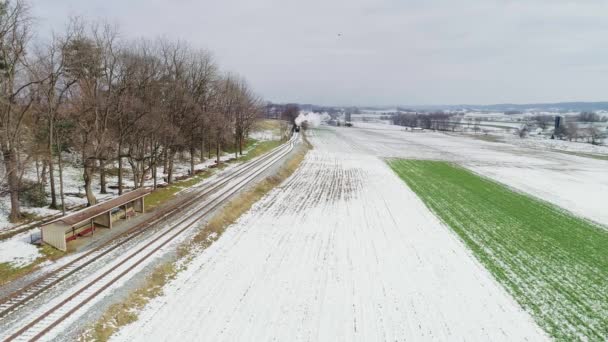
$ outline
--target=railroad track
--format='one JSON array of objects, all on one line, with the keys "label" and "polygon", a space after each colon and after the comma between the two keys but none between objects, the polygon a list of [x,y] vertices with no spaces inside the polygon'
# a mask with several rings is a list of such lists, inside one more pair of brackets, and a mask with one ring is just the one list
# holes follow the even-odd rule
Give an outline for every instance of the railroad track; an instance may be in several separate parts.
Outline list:
[{"label": "railroad track", "polygon": [[17,291],[12,293],[4,298],[0,299],[0,320],[16,309],[30,301],[54,286],[81,270],[95,262],[102,256],[111,252],[144,233],[148,229],[161,222],[187,209],[194,203],[202,198],[211,194],[222,186],[280,152],[288,146],[282,146],[270,152],[265,156],[243,165],[225,178],[216,183],[210,184],[192,197],[188,198],[172,207],[159,212],[147,220],[135,226],[111,241],[92,250],[52,272],[35,280],[31,283]]},{"label": "railroad track", "polygon": [[[207,187],[203,191],[172,210],[159,214],[129,231],[120,241],[101,246],[78,258],[34,282],[18,292],[6,298],[5,302],[0,302],[1,318],[7,315],[89,265],[145,231],[149,227],[187,208],[191,209],[189,214],[156,235],[134,252],[114,260],[108,265],[104,266],[105,271],[53,306],[35,317],[29,318],[29,322],[6,337],[6,341],[17,340],[36,340],[43,336],[124,276],[157,252],[195,224],[202,218],[219,206],[292,150],[295,137],[290,142],[274,150],[266,155],[244,165],[224,179]],[[190,205],[206,197],[206,202],[198,207]]]}]

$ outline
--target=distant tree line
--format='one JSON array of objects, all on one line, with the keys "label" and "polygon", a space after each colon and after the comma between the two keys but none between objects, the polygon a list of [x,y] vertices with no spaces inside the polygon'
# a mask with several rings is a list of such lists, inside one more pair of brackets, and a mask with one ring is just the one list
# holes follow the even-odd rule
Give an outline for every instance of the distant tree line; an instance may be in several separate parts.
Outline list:
[{"label": "distant tree line", "polygon": [[245,138],[253,122],[263,111],[263,105],[244,79],[234,74],[220,72],[216,62],[208,51],[193,48],[186,42],[166,40],[124,40],[114,26],[101,23],[89,23],[76,19],[71,20],[64,35],[54,35],[50,40],[34,46],[31,41],[33,25],[28,6],[23,0],[0,1],[0,149],[5,175],[1,181],[11,199],[10,221],[17,221],[21,219],[20,196],[24,188],[23,175],[27,166],[35,162],[39,185],[43,190],[46,184],[50,185],[51,208],[58,208],[60,199],[63,205],[63,166],[62,153],[67,151],[77,153],[83,177],[83,184],[89,206],[97,202],[92,190],[93,174],[98,174],[102,194],[107,191],[106,175],[108,164],[117,164],[118,192],[123,193],[125,168],[130,168],[134,188],[143,186],[145,177],[152,176],[156,187],[157,166],[162,166],[169,183],[173,181],[174,161],[178,153],[189,152],[191,171],[197,159],[211,158],[213,152],[218,162],[224,146],[233,148],[236,156],[242,153]]},{"label": "distant tree line", "polygon": [[581,113],[577,115],[576,120],[582,122],[603,122],[608,121],[608,117],[602,117],[596,113],[594,112],[581,112]]},{"label": "distant tree line", "polygon": [[532,121],[536,122],[537,126],[543,130],[547,129],[554,126],[555,118],[555,116],[549,115],[535,115],[531,117]]},{"label": "distant tree line", "polygon": [[264,117],[272,119],[278,119],[287,121],[293,124],[300,112],[300,105],[292,103],[284,104],[279,104],[268,102],[264,108]]},{"label": "distant tree line", "polygon": [[453,130],[460,124],[455,119],[456,114],[441,112],[432,112],[430,113],[402,113],[396,114],[391,117],[393,124],[412,128],[417,127],[425,129],[444,130],[442,131]]},{"label": "distant tree line", "polygon": [[[577,141],[581,140],[585,140],[590,143],[594,144],[599,142],[605,134],[601,129],[593,125],[593,123],[600,122],[604,122],[608,120],[606,117],[603,118],[596,113],[590,112],[581,112],[580,114],[571,116],[564,116],[560,125],[560,126],[553,130],[553,138],[564,139]],[[552,115],[536,115],[531,117],[531,121],[535,123],[540,129],[545,130],[554,127],[556,117]],[[590,124],[583,127],[579,127],[579,122]]]},{"label": "distant tree line", "polygon": [[581,140],[593,144],[599,144],[604,137],[605,133],[597,127],[593,126],[584,127],[580,127],[576,122],[572,121],[568,121],[564,124],[555,129],[553,133],[553,137],[559,139],[567,139],[571,141],[577,141]]}]

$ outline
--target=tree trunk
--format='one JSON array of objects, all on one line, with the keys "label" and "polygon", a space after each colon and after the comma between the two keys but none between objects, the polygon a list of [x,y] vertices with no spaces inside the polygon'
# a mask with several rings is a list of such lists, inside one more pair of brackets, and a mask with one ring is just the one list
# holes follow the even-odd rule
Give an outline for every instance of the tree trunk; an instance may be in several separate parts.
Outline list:
[{"label": "tree trunk", "polygon": [[40,170],[40,178],[38,181],[38,187],[40,188],[40,192],[42,193],[46,193],[46,188],[45,190],[46,184],[46,158],[42,160],[42,170]]},{"label": "tree trunk", "polygon": [[242,135],[240,135],[239,138],[239,152],[242,157],[243,154],[243,142],[244,140]]},{"label": "tree trunk", "polygon": [[119,142],[118,147],[118,194],[122,196],[123,190],[123,176],[122,171],[123,171],[122,150],[122,142]]},{"label": "tree trunk", "polygon": [[145,163],[144,161],[142,167],[143,165],[142,173],[140,179],[139,186],[136,188],[143,188],[145,185],[145,178],[147,173],[147,169],[145,167]]},{"label": "tree trunk", "polygon": [[94,167],[94,159],[87,159],[84,163],[84,169],[83,176],[85,184],[84,189],[85,187],[85,192],[87,199],[87,206],[91,206],[96,204],[97,202],[96,198],[92,190],[92,179]]},{"label": "tree trunk", "polygon": [[40,183],[39,184],[42,191],[44,191],[47,183],[47,175],[46,177],[47,169],[47,162],[46,158],[42,160],[42,167],[40,179]]},{"label": "tree trunk", "polygon": [[167,178],[167,182],[168,184],[172,184],[173,182],[173,153],[169,153],[170,157],[168,161]]},{"label": "tree trunk", "polygon": [[219,166],[220,162],[220,144],[219,139],[216,143],[216,162]]},{"label": "tree trunk", "polygon": [[204,157],[204,152],[205,142],[203,137],[201,140],[201,141],[200,160],[202,164],[202,162],[203,162],[205,158]]},{"label": "tree trunk", "polygon": [[3,150],[3,155],[7,177],[10,195],[11,211],[9,217],[9,222],[16,222],[21,221],[22,217],[20,210],[19,195],[19,179],[17,167],[18,163],[16,150],[10,148]]},{"label": "tree trunk", "polygon": [[152,157],[152,170],[153,184],[153,188],[156,189],[157,187],[157,153],[158,152],[154,151]]},{"label": "tree trunk", "polygon": [[103,194],[107,194],[106,179],[105,161],[104,159],[100,159],[99,161],[100,175],[100,193]]},{"label": "tree trunk", "polygon": [[60,144],[58,143],[57,145],[59,149],[58,157],[59,177],[60,196],[61,202],[62,212],[65,217],[66,211],[65,202],[64,198],[63,179],[63,172],[62,161]]},{"label": "tree trunk", "polygon": [[145,178],[149,170],[151,172],[152,169],[154,164],[153,159],[153,149],[154,147],[151,143],[150,148],[151,153],[148,163],[148,167],[146,170],[145,165],[145,159],[144,162],[144,169],[142,173],[142,179],[141,177],[140,187],[142,187],[142,189],[145,185]]},{"label": "tree trunk", "polygon": [[141,166],[142,162],[140,160],[132,158],[129,158],[129,162],[131,166],[132,173],[132,177],[134,189],[137,189],[140,181],[141,171]]},{"label": "tree trunk", "polygon": [[35,154],[34,159],[35,157],[35,163],[36,173],[37,181],[36,179],[37,186],[41,187],[42,183],[41,178],[40,165],[39,161],[38,154]]},{"label": "tree trunk", "polygon": [[194,161],[194,157],[195,151],[194,147],[191,146],[190,149],[190,169],[191,175],[192,177],[195,173],[194,166],[195,165]]},{"label": "tree trunk", "polygon": [[168,164],[168,153],[166,148],[163,148],[163,174],[167,174]]},{"label": "tree trunk", "polygon": [[133,163],[132,169],[133,179],[133,183],[134,189],[137,189],[139,182],[140,177],[139,166],[139,162],[135,161],[137,162]]},{"label": "tree trunk", "polygon": [[238,159],[239,143],[239,139],[237,134],[235,137],[235,147],[234,145],[235,151],[235,159]]},{"label": "tree trunk", "polygon": [[50,186],[51,196],[51,201],[50,208],[57,209],[57,200],[54,175],[53,147],[54,141],[54,127],[53,120],[49,118],[49,140],[48,144],[49,154],[49,161],[48,159],[49,171]]}]

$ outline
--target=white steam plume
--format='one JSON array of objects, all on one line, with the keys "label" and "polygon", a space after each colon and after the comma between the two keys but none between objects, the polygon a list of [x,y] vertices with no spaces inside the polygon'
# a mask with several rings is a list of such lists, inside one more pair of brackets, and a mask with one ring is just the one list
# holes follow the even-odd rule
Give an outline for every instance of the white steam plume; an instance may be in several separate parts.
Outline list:
[{"label": "white steam plume", "polygon": [[319,114],[312,112],[301,112],[297,118],[295,119],[295,123],[300,126],[303,122],[307,122],[308,125],[312,127],[316,127],[320,125],[321,123],[325,121],[330,120],[331,117],[326,113]]}]

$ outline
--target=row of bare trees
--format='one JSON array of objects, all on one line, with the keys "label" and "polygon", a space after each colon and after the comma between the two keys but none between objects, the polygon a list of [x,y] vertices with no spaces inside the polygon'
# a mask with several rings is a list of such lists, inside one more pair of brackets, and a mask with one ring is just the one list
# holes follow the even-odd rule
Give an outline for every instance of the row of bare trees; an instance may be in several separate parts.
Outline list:
[{"label": "row of bare trees", "polygon": [[117,29],[111,25],[71,20],[64,34],[34,46],[31,40],[32,22],[27,4],[21,0],[0,2],[0,145],[5,172],[2,182],[11,198],[10,221],[19,221],[21,216],[19,199],[25,167],[35,161],[41,186],[50,185],[51,208],[65,207],[63,199],[63,152],[78,153],[79,165],[83,171],[84,188],[89,205],[97,203],[91,186],[97,173],[102,194],[107,191],[106,172],[110,165],[117,165],[118,192],[123,193],[125,171],[128,167],[135,188],[143,186],[146,177],[152,177],[157,186],[157,168],[162,166],[168,182],[172,182],[175,156],[186,152],[190,159],[190,170],[194,171],[195,159],[211,158],[213,153],[218,162],[224,146],[233,148],[237,157],[241,154],[245,138],[253,122],[261,111],[262,103],[243,79],[237,75],[221,73],[209,52],[192,48],[186,43],[163,39],[127,41],[122,39]]},{"label": "row of bare trees", "polygon": [[460,118],[453,114],[442,112],[434,112],[432,113],[402,113],[396,114],[391,117],[393,124],[412,128],[417,127],[426,129],[443,130],[441,131],[454,130],[459,124]]},{"label": "row of bare trees", "polygon": [[554,130],[553,135],[554,138],[563,139],[567,139],[571,141],[577,141],[581,140],[593,144],[600,144],[604,136],[602,130],[598,127],[591,125],[584,127],[580,127],[577,122],[571,121],[567,121]]}]

